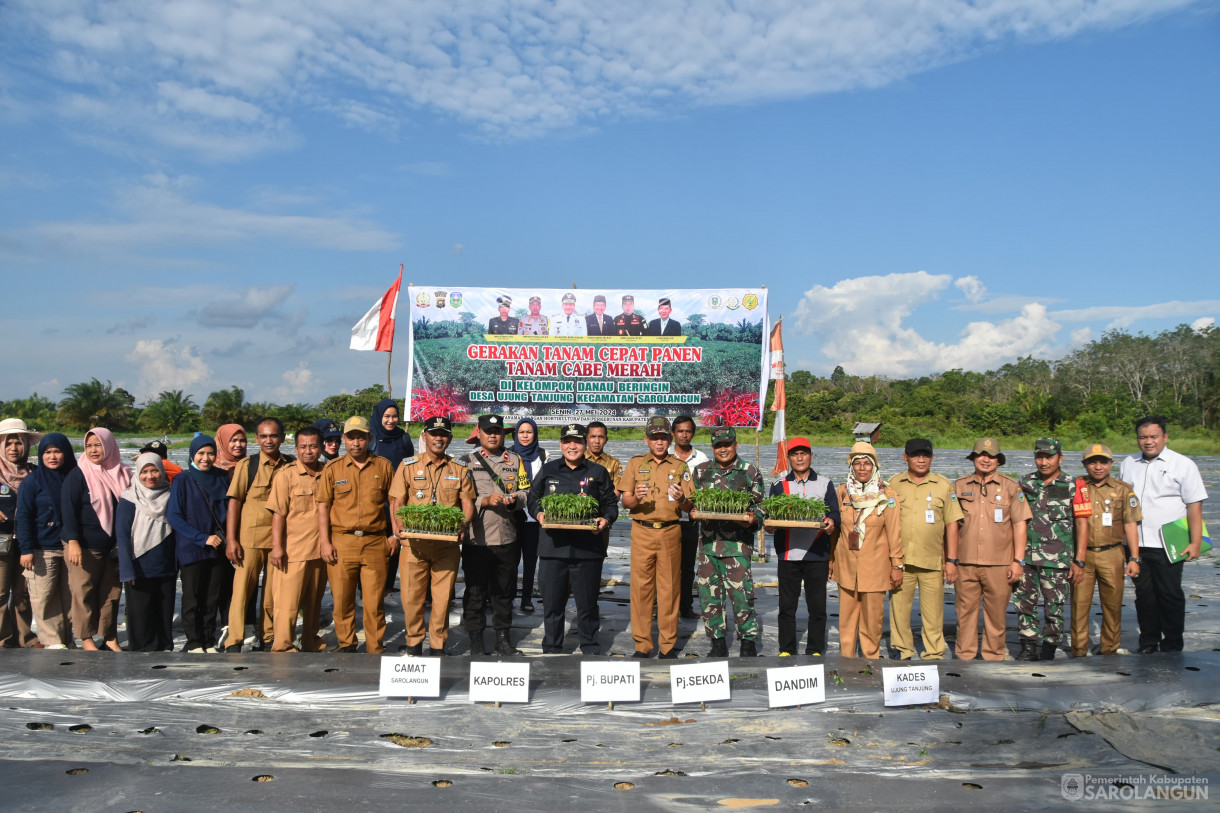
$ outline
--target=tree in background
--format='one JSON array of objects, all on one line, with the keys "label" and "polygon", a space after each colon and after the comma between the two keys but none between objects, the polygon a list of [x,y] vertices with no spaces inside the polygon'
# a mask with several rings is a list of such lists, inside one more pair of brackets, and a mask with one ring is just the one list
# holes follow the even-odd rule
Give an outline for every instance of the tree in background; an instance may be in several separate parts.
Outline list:
[{"label": "tree in background", "polygon": [[182,390],[161,391],[156,399],[147,402],[140,416],[139,424],[145,430],[164,433],[177,433],[197,430],[201,425],[200,407],[193,402],[191,395],[184,395]]},{"label": "tree in background", "polygon": [[28,427],[37,431],[49,431],[56,423],[56,403],[48,398],[35,393],[27,398],[16,399],[6,402],[0,402],[0,417],[7,418],[15,417],[24,420]]},{"label": "tree in background", "polygon": [[232,423],[239,424],[248,429],[253,429],[248,424],[255,419],[245,401],[243,390],[234,384],[229,389],[214,391],[207,398],[201,412],[202,425],[213,430],[222,425]]},{"label": "tree in background", "polygon": [[286,433],[294,434],[300,429],[312,424],[322,416],[318,407],[305,403],[279,405],[267,403],[257,403],[250,405],[251,420],[257,420],[262,417],[274,417],[280,419],[284,424]]},{"label": "tree in background", "polygon": [[114,388],[110,381],[102,382],[95,377],[88,382],[76,383],[65,388],[64,397],[60,402],[56,419],[60,426],[80,430],[102,427],[117,431],[127,429],[134,421],[136,414],[134,396],[122,388]]},{"label": "tree in background", "polygon": [[383,385],[378,384],[371,387],[357,390],[354,394],[341,394],[329,396],[318,405],[319,417],[329,418],[341,424],[348,418],[354,416],[362,416],[371,419],[374,406],[381,400],[387,397],[387,392]]}]

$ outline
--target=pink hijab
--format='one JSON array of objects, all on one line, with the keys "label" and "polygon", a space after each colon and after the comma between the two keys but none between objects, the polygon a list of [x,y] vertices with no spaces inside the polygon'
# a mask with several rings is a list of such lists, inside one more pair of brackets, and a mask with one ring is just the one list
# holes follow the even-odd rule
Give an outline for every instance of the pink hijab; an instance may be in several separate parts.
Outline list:
[{"label": "pink hijab", "polygon": [[111,536],[114,532],[114,513],[116,502],[123,491],[128,488],[132,480],[131,472],[122,462],[118,445],[111,430],[103,428],[95,428],[86,433],[85,440],[91,435],[101,441],[104,451],[104,456],[100,464],[91,462],[83,453],[77,463],[84,476],[90,496],[90,501],[102,527]]},{"label": "pink hijab", "polygon": [[222,425],[218,428],[215,435],[217,457],[214,465],[222,470],[231,471],[242,459],[233,456],[229,450],[229,444],[235,434],[240,433],[245,434],[245,429],[239,424],[234,423]]}]

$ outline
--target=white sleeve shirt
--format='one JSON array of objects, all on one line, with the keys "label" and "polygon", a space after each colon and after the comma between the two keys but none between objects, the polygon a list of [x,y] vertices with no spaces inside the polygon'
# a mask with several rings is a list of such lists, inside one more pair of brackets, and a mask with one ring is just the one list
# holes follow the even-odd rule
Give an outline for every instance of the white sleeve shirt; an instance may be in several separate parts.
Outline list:
[{"label": "white sleeve shirt", "polygon": [[551,335],[560,336],[582,336],[587,335],[587,323],[584,315],[575,312],[570,315],[561,313],[550,318]]},{"label": "white sleeve shirt", "polygon": [[1159,528],[1186,516],[1186,506],[1207,499],[1207,492],[1196,464],[1185,456],[1166,448],[1156,458],[1149,460],[1139,453],[1131,455],[1123,461],[1120,467],[1120,478],[1130,484],[1139,501],[1144,520],[1139,524],[1139,543],[1141,547],[1165,548]]}]

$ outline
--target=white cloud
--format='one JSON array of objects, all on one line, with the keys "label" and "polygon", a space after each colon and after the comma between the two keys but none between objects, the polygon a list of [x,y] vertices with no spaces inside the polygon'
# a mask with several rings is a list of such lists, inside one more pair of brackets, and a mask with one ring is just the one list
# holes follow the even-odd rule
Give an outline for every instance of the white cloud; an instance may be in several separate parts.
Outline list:
[{"label": "white cloud", "polygon": [[969,275],[958,279],[954,281],[954,286],[960,290],[964,295],[968,302],[978,304],[987,293],[986,287],[975,275]]},{"label": "white cloud", "polygon": [[1205,332],[1215,327],[1215,318],[1211,317],[1202,317],[1191,323],[1192,329],[1200,333]]},{"label": "white cloud", "polygon": [[156,339],[138,341],[131,353],[126,356],[127,361],[139,367],[139,382],[137,396],[147,398],[162,391],[178,389],[187,390],[196,384],[208,380],[212,375],[212,371],[199,355],[189,346],[175,348],[172,342]]},{"label": "white cloud", "polygon": [[1202,314],[1220,312],[1220,300],[1211,299],[1188,302],[1174,301],[1137,306],[1096,306],[1079,309],[1070,309],[1055,311],[1050,314],[1053,318],[1067,322],[1077,322],[1109,320],[1108,328],[1126,328],[1138,320],[1154,318],[1186,318],[1199,316]]},{"label": "white cloud", "polygon": [[1081,327],[1070,332],[1070,344],[1072,348],[1076,348],[1081,347],[1088,343],[1093,337],[1093,332],[1091,328],[1087,327]]},{"label": "white cloud", "polygon": [[281,399],[290,400],[307,395],[314,399],[317,394],[314,390],[315,376],[309,367],[307,361],[301,361],[296,368],[284,372],[281,377],[285,384],[275,389],[276,396]]},{"label": "white cloud", "polygon": [[796,332],[812,334],[821,340],[821,350],[829,365],[842,365],[852,373],[889,375],[902,377],[957,368],[973,370],[990,369],[1024,355],[1047,355],[1054,347],[1054,339],[1060,325],[1048,318],[1045,306],[1036,303],[1026,304],[1016,316],[997,322],[978,321],[967,324],[954,344],[930,341],[906,323],[917,306],[934,303],[951,284],[951,276],[920,272],[845,279],[830,287],[816,286],[806,292],[791,319]]},{"label": "white cloud", "polygon": [[[746,103],[882,85],[1009,41],[1037,42],[1136,23],[1195,3],[1199,0],[1095,0],[1069,3],[1032,0],[927,3],[922,0],[778,0],[750,5],[721,0],[693,3],[502,0],[269,0],[255,5],[235,0],[180,0],[176,3],[13,0],[14,13],[31,38],[30,53],[55,64],[64,76],[89,74],[115,87],[98,90],[116,127],[142,108],[155,107],[165,85],[172,91],[169,131],[131,127],[129,131],[206,153],[221,151],[219,122],[228,119],[240,150],[274,149],[277,141],[264,137],[275,124],[261,111],[295,102],[336,115],[353,126],[385,131],[404,113],[424,107],[469,123],[490,135],[520,137],[620,118],[691,107]],[[190,122],[207,124],[210,136],[193,145],[184,138]],[[350,101],[363,93],[370,101]]]},{"label": "white cloud", "polygon": [[262,288],[250,287],[237,298],[230,297],[219,301],[210,302],[200,310],[198,320],[200,325],[207,327],[238,328],[252,328],[274,317],[282,304],[293,291],[294,286],[290,284]]}]

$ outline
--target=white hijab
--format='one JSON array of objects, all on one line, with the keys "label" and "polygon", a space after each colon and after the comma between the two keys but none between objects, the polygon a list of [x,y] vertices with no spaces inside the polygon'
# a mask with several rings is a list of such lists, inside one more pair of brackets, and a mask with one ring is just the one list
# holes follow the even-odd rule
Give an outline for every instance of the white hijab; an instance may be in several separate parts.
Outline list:
[{"label": "white hijab", "polygon": [[[170,486],[166,477],[162,458],[157,453],[147,452],[138,456],[134,465],[135,474],[130,484],[121,494],[121,498],[132,503],[136,509],[131,531],[133,547],[133,558],[138,558],[164,541],[173,532],[167,520],[167,509],[170,496]],[[152,464],[162,473],[157,487],[149,488],[140,481],[139,474],[145,466]]]}]

